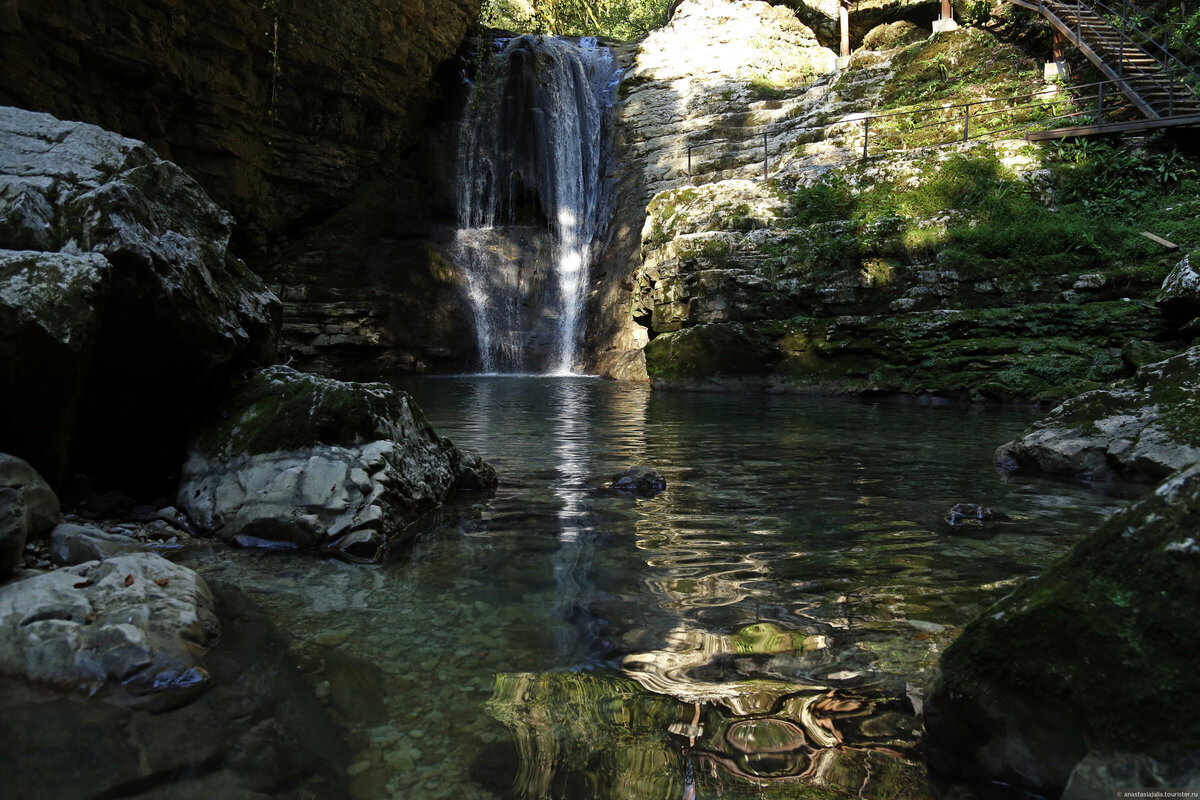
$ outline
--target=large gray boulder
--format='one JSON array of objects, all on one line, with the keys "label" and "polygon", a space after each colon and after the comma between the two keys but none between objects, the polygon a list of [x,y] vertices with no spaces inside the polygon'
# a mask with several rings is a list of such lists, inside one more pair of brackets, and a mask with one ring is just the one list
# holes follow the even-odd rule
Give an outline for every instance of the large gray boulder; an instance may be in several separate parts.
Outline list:
[{"label": "large gray boulder", "polygon": [[152,553],[119,555],[102,562],[87,562],[0,586],[0,674],[22,678],[35,684],[95,694],[103,689],[113,699],[133,703],[161,701],[164,692],[175,695],[192,693],[209,681],[201,659],[219,631],[213,598],[205,582],[193,571]]},{"label": "large gray boulder", "polygon": [[1160,480],[1173,472],[1200,461],[1200,345],[1165,360],[1142,366],[1133,377],[1117,383],[1109,388],[1090,391],[1062,403],[1024,433],[1020,439],[1001,445],[995,456],[1001,468],[1088,479],[1115,479],[1145,482]]},{"label": "large gray boulder", "polygon": [[198,529],[247,546],[332,547],[374,556],[384,543],[395,538],[456,491],[489,490],[497,484],[493,469],[476,455],[465,453],[437,434],[408,395],[385,384],[343,382],[276,366],[257,373],[236,389],[222,404],[227,416],[209,423],[192,442],[176,501]]},{"label": "large gray boulder", "polygon": [[43,478],[26,461],[0,452],[0,578],[5,578],[22,564],[24,547],[28,539],[41,534],[56,524],[61,513],[58,498]]},{"label": "large gray boulder", "polygon": [[54,483],[61,479],[72,454],[72,432],[79,430],[91,465],[104,464],[108,473],[139,464],[158,469],[164,453],[181,444],[171,432],[196,409],[197,389],[213,374],[270,356],[280,303],[227,247],[233,222],[186,174],[142,143],[92,126],[16,109],[0,107],[0,371],[10,382],[0,398],[0,447],[26,457]]},{"label": "large gray boulder", "polygon": [[1117,789],[1196,786],[1200,775],[1200,717],[1186,710],[1200,707],[1200,670],[1196,670],[1196,644],[1200,639],[1200,544],[1196,524],[1200,509],[1200,464],[1167,478],[1145,499],[1114,515],[1044,574],[1025,582],[969,624],[942,657],[939,677],[925,705],[928,752],[935,767],[981,782],[1000,781],[1041,796],[1083,800],[1118,796]]}]

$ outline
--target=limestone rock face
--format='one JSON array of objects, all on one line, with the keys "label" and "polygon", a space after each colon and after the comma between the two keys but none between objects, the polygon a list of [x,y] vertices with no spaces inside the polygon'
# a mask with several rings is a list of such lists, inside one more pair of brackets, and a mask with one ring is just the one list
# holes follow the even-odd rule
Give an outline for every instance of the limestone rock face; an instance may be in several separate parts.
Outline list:
[{"label": "limestone rock face", "polygon": [[262,243],[306,215],[324,213],[343,204],[353,188],[410,143],[434,91],[432,78],[438,65],[455,50],[480,7],[480,0],[398,4],[384,0],[351,0],[342,3],[277,1],[233,4],[205,0],[182,7],[172,0],[112,0],[108,2],[17,0],[5,6],[0,45],[12,66],[0,75],[0,102],[89,122],[149,142],[161,156],[185,167],[223,207],[230,209],[240,221],[239,236]]},{"label": "limestone rock face", "polygon": [[[603,374],[623,379],[646,380],[641,359],[631,355],[646,346],[646,331],[622,312],[629,306],[634,277],[628,266],[639,259],[646,206],[654,195],[689,183],[702,174],[714,179],[761,176],[765,132],[773,160],[781,145],[780,133],[765,127],[797,113],[806,102],[792,90],[784,100],[763,97],[781,87],[822,86],[833,73],[837,58],[788,8],[744,0],[686,0],[678,6],[669,24],[651,33],[635,50],[620,55],[629,66],[618,93],[625,99],[615,108],[616,162],[623,166],[618,177],[618,200],[612,240],[598,268],[589,315],[588,341],[598,354],[593,367]],[[689,143],[700,144],[689,157]]]},{"label": "limestone rock face", "polygon": [[995,457],[1002,468],[1089,479],[1113,479],[1152,482],[1200,460],[1200,347],[1193,347],[1169,359],[1144,366],[1132,378],[1119,382],[1110,388],[1094,390],[1065,401],[1017,440],[1000,446]]},{"label": "limestone rock face", "polygon": [[200,529],[247,546],[338,547],[373,556],[380,546],[458,490],[489,490],[496,485],[495,473],[487,463],[438,436],[409,396],[386,385],[342,382],[301,373],[286,367],[272,367],[253,376],[224,403],[229,417],[212,423],[193,441],[178,495],[178,504]]},{"label": "limestone rock face", "polygon": [[0,362],[19,390],[5,393],[0,402],[0,444],[26,457],[55,481],[66,469],[77,427],[88,448],[112,447],[104,459],[137,461],[176,435],[163,432],[189,414],[202,381],[232,365],[270,357],[280,304],[256,276],[227,250],[233,222],[179,167],[158,158],[148,145],[87,125],[11,108],[0,110],[0,348]]},{"label": "limestone rock face", "polygon": [[[982,781],[996,779],[1049,796],[1064,795],[1072,800],[1115,795],[1115,789],[1194,785],[1196,756],[1200,749],[1200,720],[1177,709],[1194,707],[1200,692],[1200,675],[1194,667],[1194,644],[1200,632],[1195,606],[1200,600],[1200,550],[1194,521],[1200,512],[1200,465],[1195,465],[1164,480],[1150,496],[1113,516],[1043,575],[1026,582],[971,623],[943,655],[939,679],[926,703],[926,726],[934,766]],[[1127,769],[1140,764],[1157,763],[1154,769]]]},{"label": "limestone rock face", "polygon": [[46,573],[0,587],[0,674],[22,676],[33,683],[94,694],[107,687],[120,699],[134,703],[169,690],[190,692],[203,686],[209,678],[202,665],[203,653],[219,631],[210,590],[196,573],[153,554],[129,554]]}]

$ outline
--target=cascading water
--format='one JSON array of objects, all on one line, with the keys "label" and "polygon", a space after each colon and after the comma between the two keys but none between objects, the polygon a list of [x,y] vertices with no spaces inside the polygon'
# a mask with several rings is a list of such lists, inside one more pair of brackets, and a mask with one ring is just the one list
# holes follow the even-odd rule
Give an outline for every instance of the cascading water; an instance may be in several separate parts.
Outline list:
[{"label": "cascading water", "polygon": [[569,374],[575,369],[583,333],[585,296],[593,244],[601,234],[607,215],[604,181],[608,114],[617,74],[613,53],[593,40],[524,36],[507,41],[473,88],[459,139],[457,197],[457,259],[466,276],[468,296],[474,315],[482,371]]}]

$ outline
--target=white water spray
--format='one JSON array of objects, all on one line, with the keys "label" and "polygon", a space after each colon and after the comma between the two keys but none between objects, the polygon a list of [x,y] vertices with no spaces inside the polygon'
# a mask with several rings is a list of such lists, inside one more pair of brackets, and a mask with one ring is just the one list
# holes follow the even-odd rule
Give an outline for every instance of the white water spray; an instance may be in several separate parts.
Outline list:
[{"label": "white water spray", "polygon": [[[520,372],[536,370],[568,375],[576,369],[584,326],[584,306],[593,246],[608,214],[604,205],[605,137],[616,69],[612,53],[592,40],[524,36],[508,41],[473,90],[459,140],[457,197],[458,219],[456,252],[467,279],[467,294],[475,315],[477,341],[483,372]],[[549,233],[549,274],[541,275],[536,267],[538,230]]]}]

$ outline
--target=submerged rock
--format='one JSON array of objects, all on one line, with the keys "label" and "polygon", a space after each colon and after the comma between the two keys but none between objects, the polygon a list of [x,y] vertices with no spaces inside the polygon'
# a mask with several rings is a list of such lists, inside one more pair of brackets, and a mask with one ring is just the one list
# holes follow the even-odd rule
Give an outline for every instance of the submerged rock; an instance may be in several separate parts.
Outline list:
[{"label": "submerged rock", "polygon": [[1000,780],[1056,797],[1069,782],[1078,786],[1074,798],[1095,797],[1084,789],[1097,781],[1097,764],[1133,755],[1154,758],[1162,767],[1155,772],[1127,771],[1116,787],[1179,786],[1176,781],[1200,755],[1200,717],[1180,710],[1200,707],[1200,674],[1195,667],[1195,647],[1200,638],[1200,543],[1195,522],[1200,514],[1200,464],[1161,482],[1153,495],[1116,514],[1041,577],[1027,581],[969,625],[943,656],[940,675],[926,704],[926,724],[933,766],[981,781]]},{"label": "submerged rock", "polygon": [[1146,482],[1153,482],[1200,460],[1200,345],[1170,358],[1144,366],[1135,375],[1108,388],[1090,391],[1062,403],[1015,441],[1004,444],[995,452],[998,465],[1005,469],[1088,479],[1119,479]]},{"label": "submerged rock", "polygon": [[0,445],[27,458],[53,482],[60,480],[80,436],[92,464],[103,462],[107,475],[121,467],[146,468],[174,446],[198,402],[197,390],[209,376],[236,363],[265,359],[271,354],[280,303],[227,247],[234,222],[180,168],[159,158],[148,145],[93,126],[12,108],[0,108],[0,369],[18,390],[0,395]]},{"label": "submerged rock", "polygon": [[286,367],[272,367],[256,373],[225,400],[228,417],[209,423],[192,443],[178,494],[178,503],[199,529],[246,546],[366,548],[362,555],[373,556],[384,540],[392,539],[455,492],[487,490],[496,487],[495,471],[477,455],[466,453],[438,435],[408,395],[387,385],[344,382],[298,372]]},{"label": "submerged rock", "polygon": [[22,677],[35,684],[95,694],[106,689],[111,697],[130,703],[161,700],[163,693],[189,693],[203,687],[209,677],[202,664],[203,653],[219,631],[211,594],[205,582],[195,572],[151,553],[119,555],[102,562],[90,562],[10,583],[0,589],[0,674]]},{"label": "submerged rock", "polygon": [[625,494],[630,494],[642,497],[652,497],[665,490],[666,486],[666,481],[663,475],[655,469],[645,466],[633,466],[623,473],[613,477],[611,484],[616,491]]},{"label": "submerged rock", "polygon": [[989,507],[971,503],[958,503],[951,508],[946,518],[946,522],[953,527],[959,527],[965,524],[981,524],[985,522],[1005,520],[1008,516]]}]

